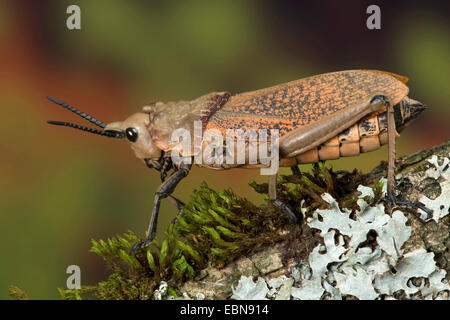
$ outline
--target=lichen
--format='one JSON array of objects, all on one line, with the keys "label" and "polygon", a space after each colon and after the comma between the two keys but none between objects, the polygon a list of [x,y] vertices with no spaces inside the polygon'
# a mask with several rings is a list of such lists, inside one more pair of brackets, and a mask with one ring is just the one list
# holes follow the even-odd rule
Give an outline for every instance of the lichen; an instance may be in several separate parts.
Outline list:
[{"label": "lichen", "polygon": [[[356,201],[360,208],[354,212],[346,208],[341,209],[335,199],[329,194],[325,193],[322,198],[330,207],[326,209],[318,209],[306,220],[309,226],[320,231],[324,244],[316,246],[309,255],[308,264],[294,265],[294,271],[289,278],[283,277],[284,282],[290,280],[295,283],[290,289],[292,298],[305,300],[318,299],[339,299],[352,297],[365,300],[382,299],[393,299],[401,293],[405,298],[440,299],[447,299],[450,291],[450,287],[445,278],[446,272],[438,267],[434,259],[434,254],[422,248],[404,253],[402,247],[411,235],[411,227],[406,225],[407,220],[402,211],[397,210],[390,216],[386,214],[382,203],[370,206],[376,193],[365,186],[359,186],[360,195]],[[266,280],[268,285],[272,287],[270,298],[276,297],[278,292],[273,290],[279,286],[280,278]],[[376,233],[375,241],[368,243],[369,233]],[[446,162],[437,169],[443,171]],[[385,190],[382,189],[381,199],[385,196]]]},{"label": "lichen", "polygon": [[[419,201],[423,203],[425,206],[433,211],[432,219],[437,222],[442,218],[449,214],[450,206],[450,172],[449,167],[450,159],[446,157],[443,160],[442,166],[438,164],[438,156],[434,155],[430,159],[426,160],[435,167],[425,170],[425,176],[431,178],[435,179],[435,181],[442,180],[446,181],[446,183],[442,183],[443,187],[441,189],[440,195],[431,200],[426,194],[422,196]],[[422,215],[422,219],[426,219],[426,215],[424,212]]]},{"label": "lichen", "polygon": [[269,291],[266,283],[263,279],[259,277],[255,283],[251,277],[242,276],[237,287],[232,289],[233,292],[232,299],[241,300],[267,300],[266,296]]}]

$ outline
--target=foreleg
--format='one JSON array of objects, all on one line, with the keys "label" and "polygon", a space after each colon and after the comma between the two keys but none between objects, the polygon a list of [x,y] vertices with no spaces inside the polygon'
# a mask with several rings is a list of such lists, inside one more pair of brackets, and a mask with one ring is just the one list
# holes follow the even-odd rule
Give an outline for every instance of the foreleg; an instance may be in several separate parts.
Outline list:
[{"label": "foreleg", "polygon": [[148,228],[147,235],[146,239],[138,242],[134,244],[131,250],[132,255],[136,253],[138,248],[143,248],[149,246],[154,238],[156,233],[158,216],[159,212],[160,204],[161,200],[165,198],[170,196],[175,189],[177,185],[181,180],[187,176],[191,168],[191,164],[187,164],[181,163],[179,170],[172,175],[164,182],[160,186],[155,194],[154,200],[154,204]]}]

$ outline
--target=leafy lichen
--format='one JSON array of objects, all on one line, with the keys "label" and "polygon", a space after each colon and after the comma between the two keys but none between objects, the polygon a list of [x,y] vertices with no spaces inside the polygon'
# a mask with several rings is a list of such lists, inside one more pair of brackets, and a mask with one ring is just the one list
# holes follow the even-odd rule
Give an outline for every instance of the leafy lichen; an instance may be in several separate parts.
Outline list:
[{"label": "leafy lichen", "polygon": [[[448,182],[443,184],[443,188],[439,188],[441,193],[434,199],[430,199],[427,195],[423,195],[420,200],[424,205],[433,210],[432,219],[437,222],[442,218],[448,215],[450,210],[450,183],[448,183],[450,180],[450,168],[449,170],[450,159],[447,157],[443,158],[443,163],[440,165],[438,162],[438,158],[435,154],[434,156],[427,160],[431,164],[435,167],[431,168],[425,171],[425,175],[430,178],[437,180],[442,179]],[[422,216],[425,218],[425,215]]]},{"label": "leafy lichen", "polygon": [[[386,214],[382,204],[371,206],[364,200],[368,197],[370,203],[377,193],[364,186],[358,186],[361,195],[357,201],[359,208],[352,217],[351,210],[339,207],[338,202],[329,194],[324,194],[323,199],[329,204],[329,208],[315,210],[314,215],[306,220],[311,228],[320,230],[324,243],[315,247],[309,255],[308,264],[301,267],[295,265],[290,279],[285,277],[282,281],[295,281],[295,285],[290,288],[292,298],[305,300],[322,298],[337,299],[352,297],[365,300],[393,298],[401,292],[405,298],[420,298],[424,299],[449,298],[450,286],[445,279],[446,272],[438,267],[434,259],[434,254],[422,248],[404,254],[402,247],[411,235],[411,227],[406,225],[407,220],[401,211],[396,211],[390,216]],[[232,297],[247,299],[246,292],[253,296],[257,295],[255,285],[246,280],[238,283],[236,290],[240,293]],[[369,247],[367,239],[371,233],[375,233],[375,241]],[[266,283],[275,288],[273,284],[279,282],[280,278],[272,279],[268,278]],[[270,292],[270,297],[275,297],[279,291]],[[381,187],[382,197],[386,193]]]}]

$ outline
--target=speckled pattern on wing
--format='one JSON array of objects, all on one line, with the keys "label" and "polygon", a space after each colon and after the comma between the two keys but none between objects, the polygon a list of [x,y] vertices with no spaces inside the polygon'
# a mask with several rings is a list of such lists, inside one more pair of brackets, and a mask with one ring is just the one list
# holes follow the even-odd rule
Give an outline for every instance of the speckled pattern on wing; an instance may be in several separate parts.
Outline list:
[{"label": "speckled pattern on wing", "polygon": [[231,97],[227,103],[210,118],[206,129],[219,129],[224,135],[226,129],[280,129],[280,136],[294,129],[316,121],[324,116],[329,115],[339,110],[367,99],[372,95],[381,93],[387,96],[392,104],[397,104],[407,95],[408,89],[400,79],[407,79],[400,76],[397,78],[391,74],[379,71],[361,70],[351,70],[323,74],[302,79],[260,90],[238,94]]}]

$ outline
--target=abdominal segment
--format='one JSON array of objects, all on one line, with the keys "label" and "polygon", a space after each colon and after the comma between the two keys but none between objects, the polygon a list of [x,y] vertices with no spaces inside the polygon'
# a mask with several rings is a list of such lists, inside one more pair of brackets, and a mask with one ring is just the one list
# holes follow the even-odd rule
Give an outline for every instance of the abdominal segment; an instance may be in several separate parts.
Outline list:
[{"label": "abdominal segment", "polygon": [[356,156],[362,153],[373,151],[379,149],[382,145],[387,144],[388,140],[387,135],[387,121],[386,112],[378,115],[373,115],[365,118],[321,145],[306,152],[290,158],[284,158],[280,159],[280,166],[293,166],[299,164],[305,164],[318,162],[320,160],[333,160],[342,157],[347,157]]}]

